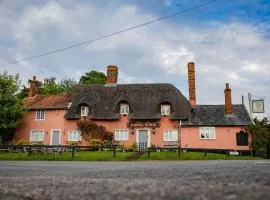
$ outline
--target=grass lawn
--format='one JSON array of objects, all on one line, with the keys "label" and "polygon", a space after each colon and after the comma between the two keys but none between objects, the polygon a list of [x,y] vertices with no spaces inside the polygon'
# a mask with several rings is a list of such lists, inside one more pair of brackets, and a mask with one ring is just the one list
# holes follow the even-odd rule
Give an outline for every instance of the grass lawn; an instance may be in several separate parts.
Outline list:
[{"label": "grass lawn", "polygon": [[77,152],[75,153],[75,157],[76,158],[72,159],[72,153],[70,152],[66,152],[61,155],[43,155],[39,153],[32,153],[29,157],[28,154],[22,153],[17,153],[1,152],[0,155],[0,160],[34,160],[63,161],[69,161],[73,160],[80,161],[121,161],[126,160],[127,157],[133,153],[131,152],[116,152],[116,156],[114,159],[113,154],[113,152],[91,152],[87,151],[89,152]]},{"label": "grass lawn", "polygon": [[211,153],[207,153],[207,155],[205,158],[204,153],[200,152],[184,152],[186,153],[181,152],[181,156],[179,158],[178,153],[179,152],[151,152],[150,157],[148,157],[147,153],[143,155],[138,159],[141,160],[247,160],[262,159],[262,158],[247,156],[238,156],[219,154]]},{"label": "grass lawn", "polygon": [[[116,152],[116,158],[113,157],[113,152],[96,152],[83,151],[74,153],[76,158],[72,159],[72,152],[66,152],[61,155],[43,155],[39,153],[33,153],[29,156],[24,153],[18,153],[0,152],[0,160],[36,160],[59,161],[73,161],[71,160],[78,161],[125,161],[129,156],[133,154],[133,152]],[[146,152],[137,160],[141,161],[148,160],[247,160],[262,159],[262,158],[247,156],[236,156],[220,154],[211,153],[207,153],[205,158],[204,153],[198,152],[188,152],[182,153],[181,151],[181,155],[179,158],[177,152],[152,152],[149,158]]]}]

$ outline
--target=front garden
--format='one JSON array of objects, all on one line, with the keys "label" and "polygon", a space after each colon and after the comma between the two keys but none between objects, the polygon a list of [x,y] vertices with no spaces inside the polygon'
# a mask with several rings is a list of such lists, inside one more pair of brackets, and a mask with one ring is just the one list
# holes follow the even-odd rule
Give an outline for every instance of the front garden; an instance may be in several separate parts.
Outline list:
[{"label": "front garden", "polygon": [[184,152],[186,153],[181,152],[180,157],[178,152],[151,152],[150,157],[146,151],[143,155],[138,155],[138,152],[124,152],[104,151],[98,152],[100,151],[76,151],[73,156],[71,152],[64,152],[60,154],[45,154],[38,152],[32,152],[30,156],[29,153],[19,152],[16,153],[12,152],[0,152],[0,160],[35,160],[58,161],[125,161],[136,160],[140,161],[153,160],[247,160],[260,159],[262,158],[247,156],[236,156],[223,154],[211,153],[206,154],[202,152]]}]

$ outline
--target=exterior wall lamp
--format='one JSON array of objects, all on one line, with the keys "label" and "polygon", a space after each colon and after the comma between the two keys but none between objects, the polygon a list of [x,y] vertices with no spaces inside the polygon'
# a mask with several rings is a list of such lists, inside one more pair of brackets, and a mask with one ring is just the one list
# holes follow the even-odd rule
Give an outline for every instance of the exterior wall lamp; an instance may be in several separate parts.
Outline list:
[{"label": "exterior wall lamp", "polygon": [[155,135],[155,128],[153,126],[152,130],[152,134]]}]

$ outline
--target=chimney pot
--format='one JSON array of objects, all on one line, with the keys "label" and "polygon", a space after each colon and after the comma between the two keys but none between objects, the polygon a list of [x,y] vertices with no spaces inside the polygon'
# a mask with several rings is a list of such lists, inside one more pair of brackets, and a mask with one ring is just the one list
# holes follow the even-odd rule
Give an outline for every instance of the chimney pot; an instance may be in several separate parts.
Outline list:
[{"label": "chimney pot", "polygon": [[189,100],[192,107],[196,106],[196,94],[195,77],[195,66],[194,62],[189,62],[187,66],[188,68],[188,77],[189,93]]},{"label": "chimney pot", "polygon": [[225,97],[225,113],[227,114],[231,114],[232,112],[232,104],[231,93],[231,89],[229,87],[229,83],[226,83],[226,87],[224,91]]},{"label": "chimney pot", "polygon": [[118,74],[118,67],[115,65],[111,65],[107,66],[107,85],[115,85],[117,84]]}]

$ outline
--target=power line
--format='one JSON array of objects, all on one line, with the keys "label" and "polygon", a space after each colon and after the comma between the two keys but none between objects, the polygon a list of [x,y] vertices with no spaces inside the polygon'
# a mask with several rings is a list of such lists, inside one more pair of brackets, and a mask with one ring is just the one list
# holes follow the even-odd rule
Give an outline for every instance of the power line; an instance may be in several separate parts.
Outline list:
[{"label": "power line", "polygon": [[201,7],[208,5],[217,1],[219,0],[212,0],[197,5],[193,7],[189,8],[173,13],[169,15],[158,18],[141,24],[127,28],[121,30],[116,32],[107,34],[94,39],[88,40],[68,46],[54,50],[40,54],[30,57],[25,58],[20,60],[14,60],[7,63],[1,66],[3,67],[8,65],[15,64],[26,61],[42,57],[59,52],[69,49],[87,44],[93,42],[107,38],[117,35],[124,32],[130,31],[134,29],[140,28],[153,23],[159,21],[178,15],[182,14]]}]

